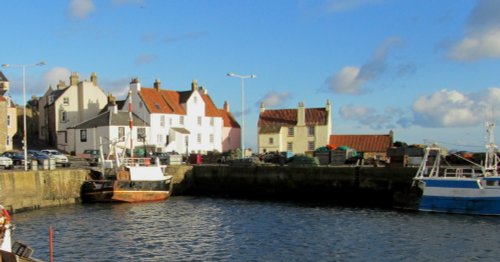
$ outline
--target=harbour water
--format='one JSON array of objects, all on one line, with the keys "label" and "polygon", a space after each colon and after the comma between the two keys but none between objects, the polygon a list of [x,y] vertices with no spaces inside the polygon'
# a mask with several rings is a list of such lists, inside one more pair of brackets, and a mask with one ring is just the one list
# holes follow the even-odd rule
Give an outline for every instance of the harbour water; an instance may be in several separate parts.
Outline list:
[{"label": "harbour water", "polygon": [[265,261],[497,261],[500,256],[500,217],[435,214],[375,209],[328,206],[309,203],[305,204],[198,197],[177,196],[165,202],[134,204],[105,204],[71,205],[19,213],[12,216],[15,224],[14,240],[20,240],[35,249],[34,257],[49,261],[49,244],[48,237],[49,225],[53,228],[54,261]]}]

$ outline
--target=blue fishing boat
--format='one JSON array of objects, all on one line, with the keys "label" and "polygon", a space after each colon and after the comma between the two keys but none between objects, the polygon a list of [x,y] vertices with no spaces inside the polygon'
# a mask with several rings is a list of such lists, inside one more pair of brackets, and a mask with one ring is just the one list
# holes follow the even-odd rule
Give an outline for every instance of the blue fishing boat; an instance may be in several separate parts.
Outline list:
[{"label": "blue fishing boat", "polygon": [[425,153],[421,164],[414,179],[414,186],[421,190],[422,194],[418,204],[418,210],[423,211],[449,213],[469,214],[480,215],[500,215],[500,177],[498,173],[498,169],[499,159],[497,153],[497,147],[494,141],[493,129],[495,125],[492,123],[487,123],[488,140],[484,159],[481,165],[470,161],[471,166],[446,166],[442,165],[442,148],[435,146],[430,146],[425,149]]}]

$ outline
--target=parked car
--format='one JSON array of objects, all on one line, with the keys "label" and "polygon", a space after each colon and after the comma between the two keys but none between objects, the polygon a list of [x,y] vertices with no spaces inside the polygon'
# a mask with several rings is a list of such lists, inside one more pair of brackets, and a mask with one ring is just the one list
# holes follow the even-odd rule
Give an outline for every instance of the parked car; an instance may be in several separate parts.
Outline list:
[{"label": "parked car", "polygon": [[65,167],[69,167],[71,164],[68,159],[69,158],[57,150],[49,149],[45,149],[40,151],[41,152],[50,156],[51,158],[52,156],[55,160],[57,166],[58,165]]},{"label": "parked car", "polygon": [[1,166],[5,169],[11,169],[13,166],[13,161],[12,159],[8,157],[0,156],[0,166]]},{"label": "parked car", "polygon": [[36,160],[39,165],[41,165],[43,164],[45,160],[49,161],[51,157],[51,156],[48,155],[37,150],[28,150],[28,155],[31,156],[32,160]]},{"label": "parked car", "polygon": [[82,155],[81,153],[79,156],[87,161],[90,166],[97,166],[99,162],[100,156],[100,150],[96,149],[85,149]]},{"label": "parked car", "polygon": [[[24,152],[16,151],[5,151],[5,152],[0,155],[0,156],[9,158],[13,161],[13,165],[24,165]],[[28,153],[28,164],[30,164],[31,160],[31,158]]]},{"label": "parked car", "polygon": [[155,152],[149,157],[151,158],[151,162],[152,164],[156,164],[156,159],[158,159],[161,165],[165,165],[168,164],[168,160],[170,159],[170,153],[164,152]]}]

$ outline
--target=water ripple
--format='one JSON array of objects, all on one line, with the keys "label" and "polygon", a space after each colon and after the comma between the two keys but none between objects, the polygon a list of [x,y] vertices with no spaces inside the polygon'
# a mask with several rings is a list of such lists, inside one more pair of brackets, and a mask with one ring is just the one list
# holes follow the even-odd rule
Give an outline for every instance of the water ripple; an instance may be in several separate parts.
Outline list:
[{"label": "water ripple", "polygon": [[13,237],[30,245],[35,249],[35,256],[48,261],[48,229],[51,224],[54,230],[55,261],[271,261],[475,261],[495,261],[500,254],[499,218],[399,212],[384,210],[351,208],[284,203],[188,197],[174,197],[165,202],[137,204],[108,204],[78,205],[50,208],[17,214],[12,218],[17,226]]}]

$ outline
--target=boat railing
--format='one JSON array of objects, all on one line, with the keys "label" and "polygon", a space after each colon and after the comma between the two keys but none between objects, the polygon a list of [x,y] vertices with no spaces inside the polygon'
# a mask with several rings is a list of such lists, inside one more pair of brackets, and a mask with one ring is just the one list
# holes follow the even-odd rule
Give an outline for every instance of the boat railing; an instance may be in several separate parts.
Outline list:
[{"label": "boat railing", "polygon": [[446,177],[469,178],[474,178],[479,176],[482,174],[482,170],[476,167],[448,167],[444,169],[443,176]]},{"label": "boat railing", "polygon": [[151,164],[151,159],[149,158],[125,158],[122,160],[122,164],[126,166],[150,166]]}]

